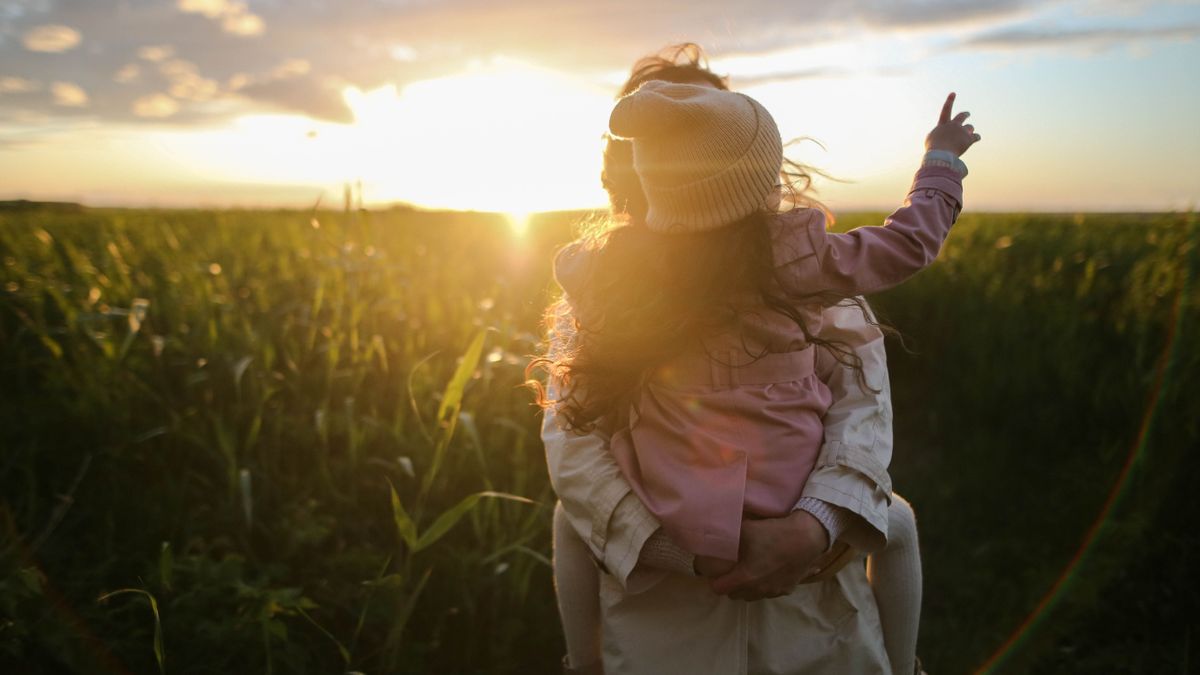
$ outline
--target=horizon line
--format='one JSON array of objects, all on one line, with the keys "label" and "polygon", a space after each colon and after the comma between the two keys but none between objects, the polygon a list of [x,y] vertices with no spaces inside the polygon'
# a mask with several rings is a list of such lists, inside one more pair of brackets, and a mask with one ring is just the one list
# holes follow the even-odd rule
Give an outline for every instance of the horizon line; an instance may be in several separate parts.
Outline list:
[{"label": "horizon line", "polygon": [[[319,200],[309,205],[301,205],[295,202],[249,204],[173,203],[132,202],[90,203],[85,200],[61,199],[32,199],[24,197],[0,198],[0,212],[44,208],[112,209],[166,211],[195,210],[222,211],[275,211],[368,212],[405,211],[428,213],[453,213],[509,216],[518,214],[529,217],[542,215],[603,212],[608,210],[606,206],[584,206],[525,211],[493,209],[429,206],[403,201],[365,203],[360,207],[345,208],[344,206],[322,205]],[[964,209],[966,213],[1008,214],[1015,213],[1064,214],[1090,213],[1099,214],[1151,214],[1196,213],[1197,203],[1183,208],[1163,206],[1150,208],[1134,205],[1112,208],[1045,207],[1029,206],[1013,208],[999,208],[987,207]],[[895,204],[884,206],[859,203],[830,210],[836,213],[863,213],[878,212],[887,213],[895,210]]]}]

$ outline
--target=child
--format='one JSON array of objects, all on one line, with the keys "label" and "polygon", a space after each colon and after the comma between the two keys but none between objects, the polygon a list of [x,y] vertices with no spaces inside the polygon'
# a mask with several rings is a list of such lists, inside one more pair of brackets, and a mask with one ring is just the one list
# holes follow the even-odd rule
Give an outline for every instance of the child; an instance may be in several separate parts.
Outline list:
[{"label": "child", "polygon": [[[619,101],[609,121],[613,134],[632,139],[635,166],[649,205],[644,221],[611,231],[601,242],[572,244],[556,260],[556,273],[578,322],[574,350],[551,362],[568,393],[554,405],[571,427],[584,432],[603,422],[613,433],[611,450],[626,478],[672,539],[696,555],[694,569],[715,575],[735,562],[743,516],[778,517],[795,506],[822,441],[821,416],[829,405],[829,392],[814,370],[814,344],[849,358],[845,350],[818,339],[822,308],[847,297],[895,286],[933,261],[961,206],[961,153],[979,138],[961,115],[950,120],[952,94],[927,142],[930,151],[907,203],[882,226],[839,235],[825,232],[824,212],[809,208],[776,214],[783,146],[771,115],[750,97],[704,87],[653,81]],[[587,567],[586,548],[556,527],[556,580],[560,595],[575,596],[589,581],[578,573],[580,557]],[[571,664],[589,664],[588,655],[571,654]],[[822,519],[834,541],[837,519]],[[888,556],[871,562],[877,572]]]}]

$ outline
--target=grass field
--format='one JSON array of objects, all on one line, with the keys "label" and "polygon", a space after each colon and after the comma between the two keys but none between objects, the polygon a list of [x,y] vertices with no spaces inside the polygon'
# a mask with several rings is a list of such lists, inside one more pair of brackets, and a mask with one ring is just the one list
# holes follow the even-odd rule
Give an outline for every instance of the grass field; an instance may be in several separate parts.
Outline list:
[{"label": "grass field", "polygon": [[[540,312],[550,298],[549,255],[570,236],[578,214],[538,216],[519,237],[503,217],[480,214],[82,210],[0,212],[0,670],[6,672],[551,673],[562,651],[548,569],[551,494],[529,394],[518,387],[527,356],[537,350]],[[896,421],[895,485],[916,505],[927,577],[920,653],[930,673],[964,673],[986,665],[1001,673],[1188,673],[1197,667],[1200,550],[1194,480],[1200,441],[1200,225],[1194,215],[964,215],[936,266],[872,302],[906,339],[889,345]],[[878,219],[857,213],[838,221],[843,228]]]}]

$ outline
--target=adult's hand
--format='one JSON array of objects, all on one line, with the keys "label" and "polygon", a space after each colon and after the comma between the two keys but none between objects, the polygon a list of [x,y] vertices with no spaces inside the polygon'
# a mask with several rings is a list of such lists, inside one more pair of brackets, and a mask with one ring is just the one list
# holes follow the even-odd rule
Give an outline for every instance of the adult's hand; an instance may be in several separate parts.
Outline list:
[{"label": "adult's hand", "polygon": [[785,517],[759,520],[743,520],[742,527],[739,560],[732,570],[712,581],[711,585],[714,592],[736,599],[751,600],[778,597],[792,592],[797,584],[814,572],[829,544],[827,532],[814,516],[803,510],[797,510]]}]

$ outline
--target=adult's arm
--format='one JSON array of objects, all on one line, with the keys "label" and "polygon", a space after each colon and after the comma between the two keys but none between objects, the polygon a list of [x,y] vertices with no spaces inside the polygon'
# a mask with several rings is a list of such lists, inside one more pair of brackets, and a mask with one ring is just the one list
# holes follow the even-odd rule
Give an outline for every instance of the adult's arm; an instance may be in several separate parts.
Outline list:
[{"label": "adult's arm", "polygon": [[863,551],[872,552],[882,549],[886,542],[891,483],[888,470],[893,448],[891,397],[883,335],[879,327],[871,323],[876,319],[863,300],[866,314],[856,306],[846,303],[829,308],[823,313],[822,339],[841,342],[850,347],[862,362],[864,386],[855,370],[838,362],[827,350],[818,350],[817,372],[833,393],[834,402],[823,419],[825,438],[814,471],[810,474],[800,500],[815,499],[846,510],[857,516],[841,535],[842,540]]},{"label": "adult's arm", "polygon": [[[610,437],[600,428],[584,436],[566,429],[552,407],[544,411],[541,432],[551,484],[563,506],[568,521],[591,551],[596,561],[625,588],[648,539],[662,526],[635,494],[608,450]],[[572,336],[570,315],[559,315],[550,337],[551,353],[558,352]],[[559,396],[559,384],[553,377],[547,384],[547,394],[553,401]]]},{"label": "adult's arm", "polygon": [[[661,526],[632,490],[608,450],[609,437],[598,431],[583,436],[564,429],[552,409],[547,409],[544,413],[541,435],[544,443],[551,484],[563,506],[568,521],[590,549],[596,561],[622,585],[626,585],[646,542]],[[548,387],[549,396],[556,395],[556,387],[552,382]]]}]

